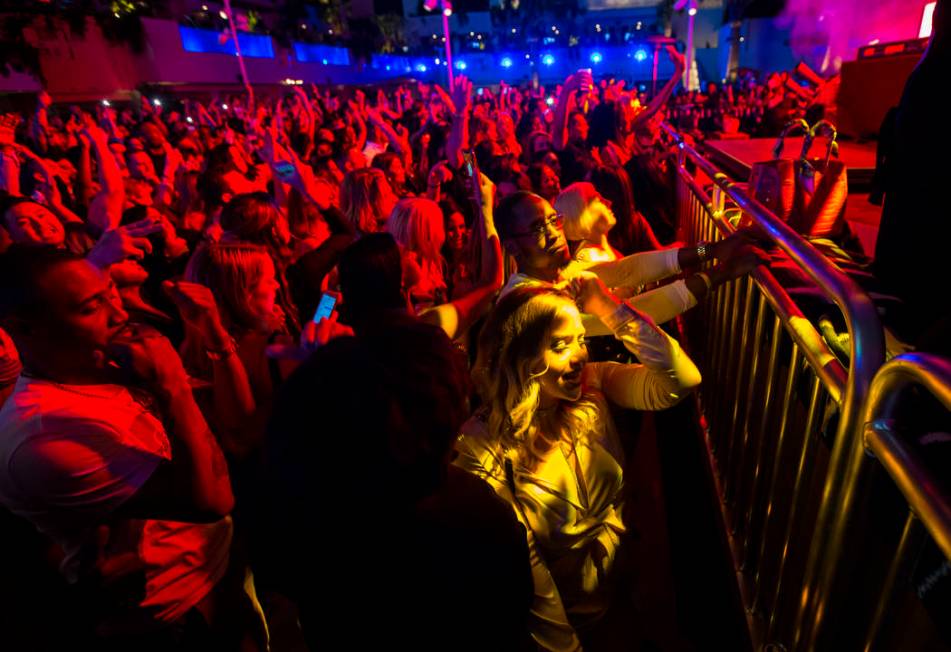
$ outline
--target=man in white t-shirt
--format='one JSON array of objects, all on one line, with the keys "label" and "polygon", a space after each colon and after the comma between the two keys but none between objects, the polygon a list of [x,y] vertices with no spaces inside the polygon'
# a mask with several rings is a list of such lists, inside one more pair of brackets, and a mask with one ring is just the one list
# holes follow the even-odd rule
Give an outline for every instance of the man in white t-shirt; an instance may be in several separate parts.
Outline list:
[{"label": "man in white t-shirt", "polygon": [[225,580],[232,533],[233,498],[226,462],[194,399],[178,354],[164,337],[143,327],[130,325],[111,278],[87,262],[68,253],[44,249],[8,251],[0,260],[0,323],[17,344],[24,370],[0,413],[0,504],[34,525],[64,549],[62,569],[68,580],[102,588],[135,568],[144,578],[136,590],[139,609],[122,621],[151,627],[178,626],[193,608],[203,616],[210,631],[222,641],[240,641],[240,628],[226,623],[240,599]]},{"label": "man in white t-shirt", "polygon": [[[638,253],[610,262],[583,264],[572,261],[563,229],[563,219],[545,199],[532,193],[522,191],[506,197],[497,208],[495,220],[501,241],[507,252],[515,258],[519,272],[511,276],[502,291],[503,295],[520,285],[533,284],[555,284],[573,278],[583,271],[593,272],[610,287],[633,288],[681,273],[682,269],[695,266],[713,258],[721,263],[709,270],[637,295],[630,299],[631,304],[659,324],[664,323],[696,305],[713,287],[743,275],[765,260],[764,255],[750,246],[747,236],[738,233],[717,242],[695,247]],[[613,335],[611,331],[593,316],[583,316],[587,335]]]}]

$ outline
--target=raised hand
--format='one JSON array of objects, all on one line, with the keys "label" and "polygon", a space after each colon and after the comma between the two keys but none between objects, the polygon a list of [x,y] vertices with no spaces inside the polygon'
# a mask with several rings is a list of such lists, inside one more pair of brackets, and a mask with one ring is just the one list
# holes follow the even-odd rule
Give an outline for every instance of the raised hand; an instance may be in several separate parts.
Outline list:
[{"label": "raised hand", "polygon": [[744,245],[729,258],[724,260],[712,270],[720,282],[726,282],[743,276],[759,266],[768,264],[770,259],[767,254],[760,249],[749,245]]},{"label": "raised hand", "polygon": [[450,101],[456,114],[467,112],[471,109],[472,101],[472,82],[462,74],[453,79],[452,91]]},{"label": "raised hand", "polygon": [[593,79],[590,71],[582,69],[577,71],[566,78],[561,91],[565,93],[587,91],[593,86]]},{"label": "raised hand", "polygon": [[452,97],[438,84],[434,84],[433,88],[438,95],[440,99],[450,112],[454,114],[457,113],[457,106],[454,102]]},{"label": "raised hand", "polygon": [[175,304],[183,320],[201,334],[205,345],[211,350],[220,350],[227,347],[230,337],[222,325],[216,301],[209,288],[203,285],[178,280],[180,281],[165,281],[162,286],[165,293]]},{"label": "raised hand", "polygon": [[615,310],[619,302],[613,296],[600,278],[592,272],[582,271],[575,276],[557,287],[568,293],[574,300],[580,311],[594,315],[609,314]]},{"label": "raised hand", "polygon": [[441,185],[451,180],[453,175],[446,162],[442,160],[430,170],[428,178],[428,186],[432,187]]},{"label": "raised hand", "polygon": [[725,261],[739,254],[745,253],[752,246],[770,247],[772,243],[764,233],[757,226],[750,226],[739,229],[725,238],[709,245],[711,256],[720,261]]},{"label": "raised hand", "polygon": [[111,265],[130,258],[138,260],[143,258],[145,254],[152,252],[152,245],[146,236],[159,232],[163,228],[160,222],[150,217],[131,224],[107,231],[99,239],[87,256],[87,260],[101,269],[106,269]]}]

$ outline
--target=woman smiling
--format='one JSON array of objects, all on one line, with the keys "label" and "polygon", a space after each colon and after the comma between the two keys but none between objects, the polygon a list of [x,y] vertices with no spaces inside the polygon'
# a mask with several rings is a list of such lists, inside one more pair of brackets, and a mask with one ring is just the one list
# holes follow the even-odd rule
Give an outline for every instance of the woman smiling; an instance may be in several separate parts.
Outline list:
[{"label": "woman smiling", "polygon": [[[595,276],[585,273],[563,291],[534,287],[515,288],[499,302],[482,331],[474,374],[485,406],[463,426],[456,463],[485,479],[514,509],[527,530],[535,585],[535,598],[530,626],[536,642],[546,650],[573,650],[581,648],[577,631],[583,633],[602,617],[610,604],[610,575],[625,526],[622,519],[623,455],[607,402],[629,409],[658,410],[674,405],[701,380],[698,370],[677,344],[645,316],[613,296]],[[642,364],[589,363],[580,311],[599,316]]]}]

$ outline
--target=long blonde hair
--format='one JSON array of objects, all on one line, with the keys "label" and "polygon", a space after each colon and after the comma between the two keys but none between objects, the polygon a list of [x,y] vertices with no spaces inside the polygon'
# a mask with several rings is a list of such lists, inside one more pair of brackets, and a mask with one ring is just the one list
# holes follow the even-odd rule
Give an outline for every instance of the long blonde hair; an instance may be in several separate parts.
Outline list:
[{"label": "long blonde hair", "polygon": [[[523,464],[531,465],[539,459],[534,447],[536,435],[540,435],[539,420],[540,378],[548,371],[543,366],[544,352],[549,345],[557,317],[565,309],[577,310],[572,299],[565,293],[548,288],[523,287],[515,289],[502,298],[491,313],[480,334],[473,377],[484,403],[482,414],[487,423],[489,433],[497,442],[501,455],[514,454]],[[554,416],[561,433],[549,433],[558,437],[567,435],[573,442],[587,444],[591,434],[603,427],[604,397],[584,386],[581,398],[575,401],[560,403]]]},{"label": "long blonde hair", "polygon": [[195,251],[188,263],[184,276],[187,281],[204,285],[212,290],[229,331],[262,329],[259,316],[255,315],[248,303],[248,299],[269,267],[273,270],[273,263],[267,249],[263,246],[245,243],[210,243],[201,246]]},{"label": "long blonde hair", "polygon": [[340,209],[357,231],[361,233],[372,233],[381,230],[380,224],[386,216],[382,212],[390,207],[384,207],[384,198],[394,195],[382,171],[374,168],[361,168],[350,172],[344,177],[340,195]]},{"label": "long blonde hair", "polygon": [[441,250],[445,241],[445,228],[442,212],[438,204],[431,200],[423,198],[407,198],[399,201],[394,208],[387,223],[386,229],[403,249],[416,255],[419,260],[421,269],[430,276],[433,283],[445,287],[445,282],[442,271],[443,265]]},{"label": "long blonde hair", "polygon": [[553,203],[553,208],[564,217],[564,231],[566,238],[570,241],[577,241],[584,240],[590,237],[593,232],[591,215],[587,211],[588,207],[599,195],[592,183],[582,182],[575,182],[564,188]]}]

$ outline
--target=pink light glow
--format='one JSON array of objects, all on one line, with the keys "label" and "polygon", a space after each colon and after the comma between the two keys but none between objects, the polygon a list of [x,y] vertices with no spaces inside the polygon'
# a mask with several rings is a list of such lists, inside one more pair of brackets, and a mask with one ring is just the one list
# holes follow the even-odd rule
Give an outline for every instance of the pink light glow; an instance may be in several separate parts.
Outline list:
[{"label": "pink light glow", "polygon": [[925,0],[790,0],[777,22],[790,29],[790,44],[795,55],[800,57],[816,70],[826,74],[837,72],[842,62],[855,59],[859,48],[876,39],[883,43],[913,39],[918,37],[919,29],[923,27],[923,14],[926,4]]}]

